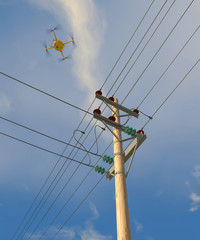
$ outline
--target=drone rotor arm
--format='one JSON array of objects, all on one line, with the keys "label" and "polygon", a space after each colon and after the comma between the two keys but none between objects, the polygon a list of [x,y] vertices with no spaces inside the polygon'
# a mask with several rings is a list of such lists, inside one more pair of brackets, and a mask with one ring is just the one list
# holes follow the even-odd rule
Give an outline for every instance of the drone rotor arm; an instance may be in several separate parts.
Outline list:
[{"label": "drone rotor arm", "polygon": [[65,57],[62,51],[60,51],[61,54],[64,60],[67,58]]},{"label": "drone rotor arm", "polygon": [[74,40],[69,41],[62,44],[65,45],[69,43],[74,42]]},{"label": "drone rotor arm", "polygon": [[53,49],[55,47],[48,47],[50,48],[46,48],[45,47],[46,51],[50,49]]},{"label": "drone rotor arm", "polygon": [[55,34],[55,29],[52,29],[52,30],[54,34],[55,39],[57,42],[56,32]]}]

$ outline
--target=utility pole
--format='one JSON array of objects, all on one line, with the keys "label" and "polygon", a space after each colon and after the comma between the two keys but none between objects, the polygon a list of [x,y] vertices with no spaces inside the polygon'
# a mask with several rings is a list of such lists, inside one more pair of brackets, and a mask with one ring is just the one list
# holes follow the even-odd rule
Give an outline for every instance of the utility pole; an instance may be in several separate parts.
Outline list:
[{"label": "utility pole", "polygon": [[[101,90],[97,90],[95,94],[97,99],[101,100],[112,112],[112,116],[108,117],[102,116],[100,108],[93,110],[93,117],[103,123],[113,136],[114,154],[114,164],[107,170],[103,167],[98,165],[95,167],[95,171],[103,175],[106,171],[106,178],[110,180],[115,176],[115,188],[116,210],[117,234],[117,240],[131,240],[131,233],[129,216],[128,201],[127,195],[126,180],[136,151],[142,144],[146,139],[146,135],[142,129],[138,130],[138,131],[132,127],[126,126],[120,124],[120,117],[130,116],[137,118],[139,117],[139,109],[129,109],[119,104],[117,99],[112,97],[107,98],[103,96]],[[113,164],[113,158],[105,154],[102,158],[103,162],[109,164]],[[123,150],[122,142],[131,141],[124,151]],[[125,169],[124,164],[130,159],[129,165],[125,175]],[[129,138],[122,139],[122,130],[125,135],[129,135]],[[123,111],[126,115],[119,115],[119,110]],[[109,127],[113,127],[113,130]]]},{"label": "utility pole", "polygon": [[[128,201],[127,194],[126,181],[124,163],[124,157],[123,146],[121,141],[122,139],[121,134],[121,130],[114,128],[113,129],[113,133],[114,131],[115,135],[113,135],[114,151],[114,157],[115,179],[115,191],[116,207],[116,211],[117,233],[117,239],[120,240],[131,240],[131,233],[129,216]],[[120,124],[119,110],[117,108],[113,107],[113,116],[114,114],[116,119],[115,122],[119,124]],[[115,98],[114,102],[118,103],[118,100]],[[118,139],[114,136],[117,135]]]}]

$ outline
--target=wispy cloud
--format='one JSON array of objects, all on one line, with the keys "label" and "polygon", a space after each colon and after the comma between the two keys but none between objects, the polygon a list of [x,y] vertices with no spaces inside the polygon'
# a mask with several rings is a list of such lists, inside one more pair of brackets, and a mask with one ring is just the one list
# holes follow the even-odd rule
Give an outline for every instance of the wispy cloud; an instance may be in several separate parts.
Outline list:
[{"label": "wispy cloud", "polygon": [[[84,228],[83,228],[79,226],[68,227],[64,227],[59,233],[58,235],[60,240],[66,240],[64,239],[73,240],[111,240],[113,239],[112,236],[107,236],[102,234],[97,230],[94,228],[92,224],[86,224],[88,225]],[[52,226],[49,230],[47,234],[43,239],[49,239],[57,232],[59,228],[55,226]],[[31,239],[38,240],[40,237],[42,233],[43,232],[39,232],[39,233],[34,234]],[[29,235],[30,234],[27,234],[27,238]]]},{"label": "wispy cloud", "polygon": [[200,184],[200,165],[196,165],[194,168],[194,170],[192,174]]},{"label": "wispy cloud", "polygon": [[194,192],[190,194],[190,198],[192,201],[191,206],[189,210],[192,212],[194,212],[198,210],[200,206],[200,195],[196,195],[198,194]]},{"label": "wispy cloud", "polygon": [[95,240],[93,239],[98,240],[109,240],[113,239],[112,236],[106,236],[101,234],[96,230],[92,227],[94,226],[90,226],[88,227],[82,231],[80,233],[81,240]]},{"label": "wispy cloud", "polygon": [[136,232],[142,232],[143,230],[143,225],[138,221],[134,219],[135,228]]},{"label": "wispy cloud", "polygon": [[99,213],[97,209],[97,208],[94,203],[91,202],[90,204],[90,208],[93,215],[92,219],[95,219],[99,218]]},{"label": "wispy cloud", "polygon": [[11,101],[4,93],[0,93],[0,113],[5,114],[9,112],[11,108]]}]

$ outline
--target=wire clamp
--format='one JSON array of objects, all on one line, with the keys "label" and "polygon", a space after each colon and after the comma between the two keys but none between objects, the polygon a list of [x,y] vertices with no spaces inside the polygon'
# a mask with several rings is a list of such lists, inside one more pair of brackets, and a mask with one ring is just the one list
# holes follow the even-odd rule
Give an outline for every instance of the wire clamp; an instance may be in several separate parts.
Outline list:
[{"label": "wire clamp", "polygon": [[116,152],[118,153],[114,153],[114,157],[119,155],[124,156],[125,156],[124,152]]},{"label": "wire clamp", "polygon": [[123,171],[119,171],[115,173],[115,177],[117,174],[121,174],[125,175],[125,173]]}]

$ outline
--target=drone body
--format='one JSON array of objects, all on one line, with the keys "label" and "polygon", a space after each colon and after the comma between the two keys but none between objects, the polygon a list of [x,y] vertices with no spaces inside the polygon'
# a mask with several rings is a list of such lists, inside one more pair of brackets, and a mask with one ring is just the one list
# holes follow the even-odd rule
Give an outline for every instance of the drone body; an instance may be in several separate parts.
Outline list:
[{"label": "drone body", "polygon": [[67,42],[63,42],[57,39],[57,37],[55,32],[56,28],[54,28],[49,31],[53,32],[55,40],[54,38],[50,46],[51,47],[47,47],[45,44],[45,49],[48,53],[48,50],[52,49],[56,49],[55,50],[60,52],[63,58],[61,59],[64,60],[65,60],[69,57],[65,57],[63,53],[64,48],[66,44],[71,43],[71,42],[74,43],[74,39],[72,37],[72,40]]}]

